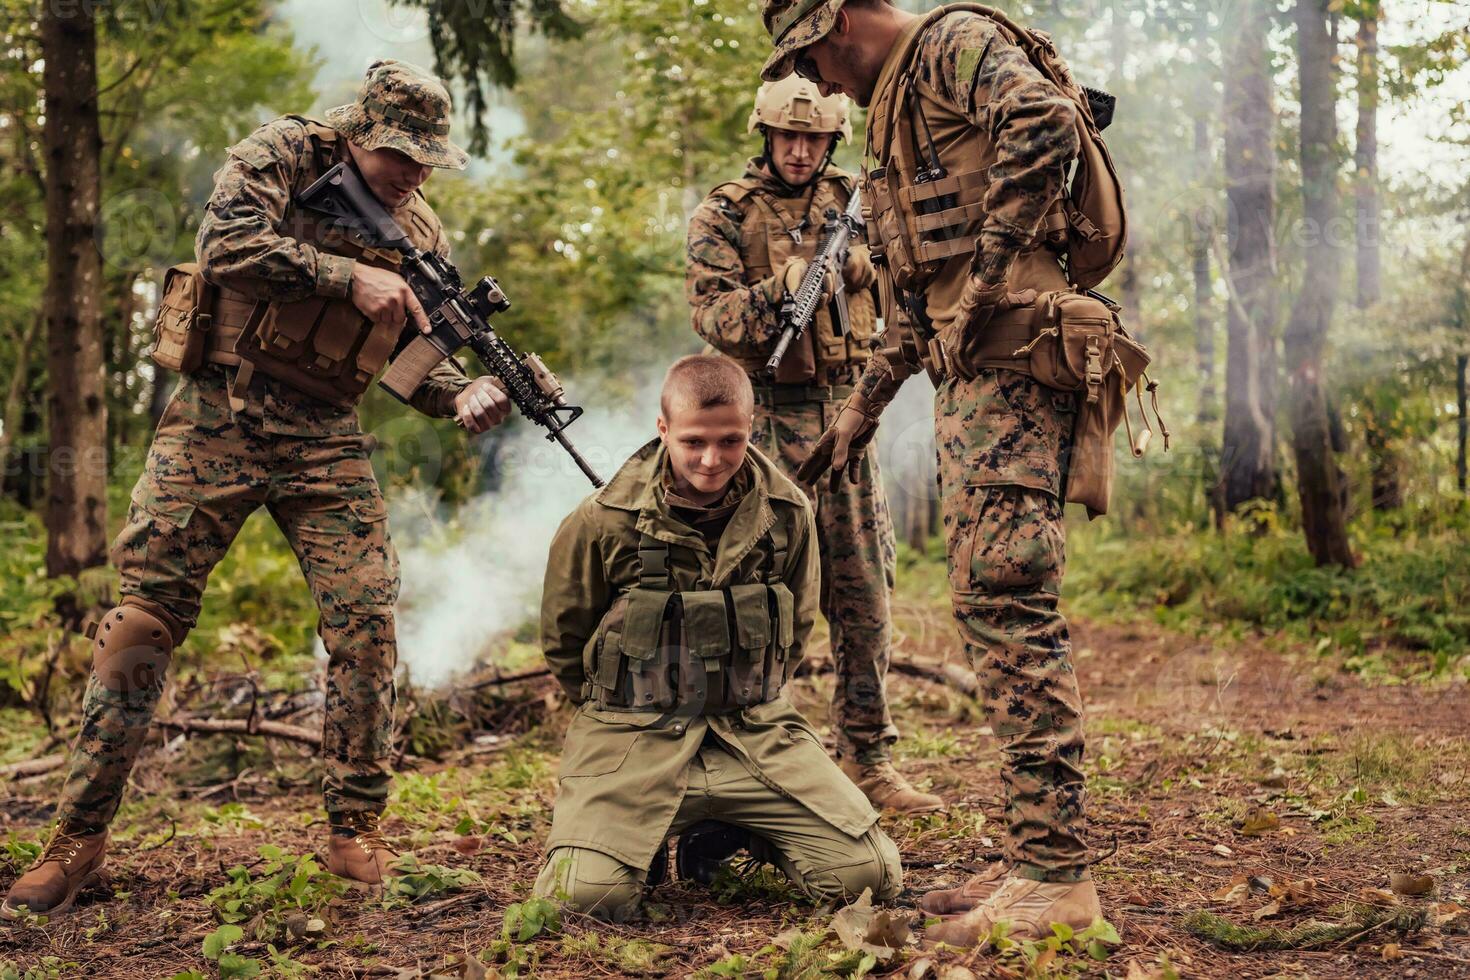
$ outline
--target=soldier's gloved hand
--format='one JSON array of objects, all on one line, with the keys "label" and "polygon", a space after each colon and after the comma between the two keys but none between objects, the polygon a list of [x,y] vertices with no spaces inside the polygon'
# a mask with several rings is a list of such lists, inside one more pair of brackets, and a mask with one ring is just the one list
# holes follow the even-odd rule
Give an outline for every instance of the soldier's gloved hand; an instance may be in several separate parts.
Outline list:
[{"label": "soldier's gloved hand", "polygon": [[848,255],[843,267],[843,275],[845,286],[849,292],[856,292],[870,288],[876,280],[876,271],[872,263],[869,247],[865,244],[855,244],[849,248]]},{"label": "soldier's gloved hand", "polygon": [[503,422],[510,414],[511,404],[504,392],[498,379],[490,376],[482,376],[475,379],[462,391],[454,399],[456,421],[471,433],[481,433]]},{"label": "soldier's gloved hand", "polygon": [[978,351],[983,338],[985,327],[1007,296],[1006,283],[990,284],[971,274],[963,289],[956,315],[952,321],[940,330],[939,339],[951,370],[966,380],[974,379],[978,371]]},{"label": "soldier's gloved hand", "polygon": [[427,334],[431,332],[429,318],[406,281],[395,271],[379,268],[359,261],[354,263],[350,283],[350,300],[370,320],[390,328],[401,328],[410,316],[421,332]]},{"label": "soldier's gloved hand", "polygon": [[[776,272],[775,280],[778,284],[774,300],[777,304],[788,294],[794,295],[798,289],[809,268],[809,261],[800,257],[793,257],[786,260]],[[834,278],[830,273],[824,285],[823,293],[819,302],[824,304],[830,300],[835,286]]]},{"label": "soldier's gloved hand", "polygon": [[825,431],[797,471],[797,481],[812,486],[819,478],[830,470],[829,489],[836,490],[845,474],[854,483],[858,478],[865,452],[877,428],[879,410],[860,394],[855,391],[842,406],[836,419]]}]

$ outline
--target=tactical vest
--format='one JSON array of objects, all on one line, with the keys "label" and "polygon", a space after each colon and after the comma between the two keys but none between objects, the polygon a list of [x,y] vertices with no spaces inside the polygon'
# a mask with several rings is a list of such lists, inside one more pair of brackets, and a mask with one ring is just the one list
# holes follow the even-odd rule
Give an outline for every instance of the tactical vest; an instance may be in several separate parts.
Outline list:
[{"label": "tactical vest", "polygon": [[[986,17],[1033,58],[1044,55],[1050,72],[1066,70],[1045,35],[1023,31],[992,9],[965,3],[936,9],[906,27],[878,80],[868,119],[863,173],[870,245],[879,274],[880,300],[886,322],[900,324],[884,353],[924,367],[936,382],[953,370],[934,331],[954,321],[984,221],[990,170],[999,160],[988,118],[972,123],[964,111],[919,77],[917,52],[923,33],[948,14],[964,10]],[[1090,184],[1081,190],[1083,207],[1064,192],[1046,213],[1034,238],[1018,252],[1005,283],[1012,302],[998,308],[983,330],[971,366],[1019,371],[1058,391],[1078,393],[1078,413],[1064,499],[1085,504],[1093,516],[1107,511],[1112,483],[1112,436],[1120,422],[1129,426],[1132,452],[1140,457],[1152,433],[1147,426],[1137,439],[1132,436],[1125,396],[1132,389],[1143,412],[1140,382],[1153,393],[1157,387],[1144,372],[1150,357],[1122,326],[1118,306],[1087,290],[1116,265],[1126,238],[1119,185],[1088,109],[1078,105]],[[1068,73],[1058,88],[1071,98],[1078,92]],[[1093,208],[1106,229],[1098,229],[1082,211]],[[1167,448],[1169,434],[1154,402],[1154,412]],[[1072,283],[1061,262],[1064,254],[1075,267]],[[896,315],[901,300],[908,316]]]},{"label": "tactical vest", "polygon": [[763,582],[743,583],[716,590],[675,591],[671,563],[698,561],[692,550],[644,534],[639,543],[636,568],[639,584],[615,599],[584,651],[584,698],[604,709],[666,712],[689,716],[730,713],[777,698],[788,679],[791,649],[794,644],[794,595],[780,579],[787,559],[787,526],[779,520],[771,529],[771,547]]},{"label": "tactical vest", "polygon": [[[259,301],[228,287],[219,287],[203,359],[208,362],[240,367],[236,389],[246,386],[254,369],[306,394],[343,407],[354,406],[386,363],[400,340],[403,328],[376,324],[361,313],[349,298],[314,296],[290,303]],[[297,173],[292,190],[292,200],[277,231],[326,252],[380,268],[397,269],[402,261],[397,253],[366,246],[359,236],[309,210],[296,208],[295,197],[346,155],[337,131],[311,118],[293,117],[305,125],[313,151]],[[420,192],[416,192],[408,203],[391,214],[417,248],[430,251],[438,238],[439,222]]]},{"label": "tactical vest", "polygon": [[[989,185],[989,171],[997,163],[997,149],[986,124],[974,125],[963,111],[918,76],[917,52],[922,34],[946,12],[942,7],[906,28],[878,81],[867,127],[863,176],[868,218],[868,239],[881,275],[885,322],[895,322],[898,291],[922,293],[929,315],[940,320],[957,307],[986,215],[984,201]],[[1033,289],[1038,293],[1068,288],[1057,254],[1045,244],[1060,248],[1066,237],[1066,218],[1058,204],[1049,210],[1037,235],[1018,254],[1006,281],[1012,293]]]},{"label": "tactical vest", "polygon": [[[776,197],[755,178],[747,177],[718,186],[711,192],[725,197],[741,212],[740,239],[746,286],[767,278],[790,257],[813,258],[829,211],[838,216],[846,207],[850,194],[842,178],[827,175],[818,181],[809,212],[808,226],[799,231],[799,242],[791,233],[803,216],[790,210],[789,200]],[[811,327],[785,356],[775,379],[777,384],[842,383],[850,381],[855,368],[867,363],[876,333],[876,310],[871,290],[847,291],[850,334],[839,336],[828,307],[819,307]],[[766,358],[733,356],[760,385],[768,383],[761,376]]]}]

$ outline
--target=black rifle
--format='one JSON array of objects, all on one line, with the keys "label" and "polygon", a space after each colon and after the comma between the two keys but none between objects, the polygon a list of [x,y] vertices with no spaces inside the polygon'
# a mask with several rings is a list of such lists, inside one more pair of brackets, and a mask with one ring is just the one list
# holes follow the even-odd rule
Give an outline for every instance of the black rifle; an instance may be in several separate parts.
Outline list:
[{"label": "black rifle", "polygon": [[320,212],[359,235],[371,248],[391,250],[402,255],[400,271],[429,318],[431,333],[417,333],[396,355],[378,384],[404,403],[435,366],[467,345],[478,357],[488,372],[500,381],[508,397],[525,418],[548,430],[547,438],[560,444],[595,487],[603,487],[603,482],[565,437],[564,429],[582,415],[584,409],[567,403],[563,387],[537,354],[518,355],[488,322],[491,316],[511,306],[495,279],[485,275],[467,292],[455,266],[439,256],[416,248],[351,166],[339,162],[297,197],[298,205]]},{"label": "black rifle", "polygon": [[850,332],[844,282],[841,273],[851,239],[863,226],[860,195],[855,187],[845,212],[840,215],[829,209],[821,241],[797,289],[786,294],[778,315],[784,328],[765,367],[765,375],[774,376],[791,343],[810,326],[822,297],[830,270],[836,271],[836,286],[831,300],[839,334],[845,336]]}]

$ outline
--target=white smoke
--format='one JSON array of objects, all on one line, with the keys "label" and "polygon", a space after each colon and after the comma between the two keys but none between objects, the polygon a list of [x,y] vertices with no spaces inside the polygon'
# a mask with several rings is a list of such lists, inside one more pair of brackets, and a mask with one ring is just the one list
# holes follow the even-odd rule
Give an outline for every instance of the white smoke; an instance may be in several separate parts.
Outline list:
[{"label": "white smoke", "polygon": [[[409,488],[393,492],[389,498],[390,524],[400,558],[402,589],[397,616],[400,660],[418,687],[446,687],[481,660],[497,638],[536,618],[549,545],[562,519],[594,489],[559,445],[544,439],[544,430],[522,424],[499,454],[500,486],[450,511],[431,490]],[[934,491],[932,388],[923,376],[911,378],[884,415],[878,442],[890,501],[898,509],[901,497],[924,500]],[[603,479],[609,479],[629,456],[655,435],[662,369],[631,386],[628,399],[581,400],[587,412],[567,430],[567,436]],[[430,439],[430,431],[411,418],[377,431],[385,447]],[[416,446],[417,453],[432,460],[469,450],[463,441],[441,446]],[[604,391],[606,386],[580,383],[567,381],[568,398]]]},{"label": "white smoke", "polygon": [[[402,590],[398,612],[399,657],[416,686],[443,687],[477,662],[495,637],[536,618],[549,545],[559,524],[594,488],[558,444],[546,440],[542,429],[523,424],[500,452],[498,463],[501,479],[497,491],[480,495],[449,514],[431,493],[421,490],[398,491],[389,499],[390,519],[401,562]],[[658,380],[651,379],[635,387],[633,397],[618,404],[582,403],[587,412],[565,432],[569,440],[605,481],[634,451],[656,435]],[[600,387],[577,384],[574,379],[566,384],[571,401]],[[464,443],[445,447],[445,452],[466,452]]]}]

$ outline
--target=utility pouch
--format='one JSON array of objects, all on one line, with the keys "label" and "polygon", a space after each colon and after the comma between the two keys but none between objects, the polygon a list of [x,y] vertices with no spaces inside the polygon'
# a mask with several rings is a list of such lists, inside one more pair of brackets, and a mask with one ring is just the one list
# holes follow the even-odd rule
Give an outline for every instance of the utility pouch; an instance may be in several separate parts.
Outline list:
[{"label": "utility pouch", "polygon": [[743,584],[730,587],[737,642],[729,663],[728,699],[736,706],[744,707],[765,701],[766,681],[775,666],[772,621],[770,606],[770,587],[765,584]]},{"label": "utility pouch", "polygon": [[[1061,391],[1086,393],[1086,404],[1094,404],[1101,397],[1105,376],[1123,368],[1116,350],[1118,338],[1127,336],[1113,308],[1091,295],[1068,290],[1043,293],[1037,299],[1037,333],[1031,342],[1016,352],[1017,356],[1028,355],[1028,372],[1040,383]],[[1147,353],[1130,340],[1129,366],[1137,366],[1139,356],[1147,365]],[[1136,380],[1143,370],[1139,368],[1131,377],[1125,377],[1125,388]]]},{"label": "utility pouch", "polygon": [[789,678],[789,673],[794,665],[788,656],[794,644],[794,595],[784,583],[777,582],[770,585],[770,613],[774,627],[773,643],[771,648],[772,664],[765,677],[764,700],[769,701],[778,696]]},{"label": "utility pouch", "polygon": [[919,271],[909,248],[910,237],[905,224],[905,215],[899,205],[903,192],[899,171],[894,166],[880,166],[867,171],[863,189],[870,195],[864,206],[867,216],[867,236],[874,265],[888,270],[895,285],[900,289],[914,289],[918,284]]},{"label": "utility pouch", "polygon": [[174,265],[165,272],[161,297],[153,326],[154,344],[147,354],[158,366],[184,374],[194,373],[203,363],[207,334],[211,326],[216,289],[205,280],[196,262]]},{"label": "utility pouch", "polygon": [[[1037,333],[1033,340],[1014,354],[1028,357],[1026,370],[1040,383],[1057,390],[1080,395],[1066,482],[1065,501],[1084,504],[1093,517],[1107,512],[1113,480],[1112,448],[1114,432],[1120,423],[1128,427],[1129,449],[1135,457],[1142,456],[1152,435],[1142,406],[1141,387],[1146,382],[1154,403],[1153,408],[1167,451],[1169,433],[1157,411],[1156,386],[1145,374],[1150,358],[1145,348],[1128,334],[1117,315],[1118,308],[1092,294],[1067,290],[1042,294],[1038,299]],[[1127,411],[1127,397],[1131,390],[1138,399],[1144,426],[1135,438]]]},{"label": "utility pouch", "polygon": [[656,708],[662,710],[674,707],[677,701],[677,689],[673,673],[678,635],[678,623],[671,622],[665,628],[665,617],[673,594],[662,590],[636,588],[629,591],[621,641],[627,676],[627,687],[623,706],[640,709]]}]

